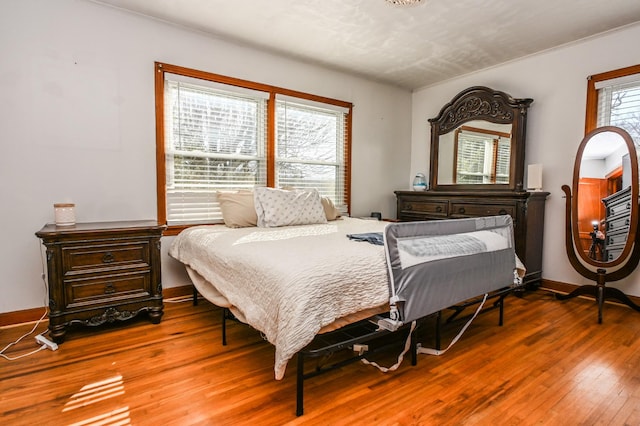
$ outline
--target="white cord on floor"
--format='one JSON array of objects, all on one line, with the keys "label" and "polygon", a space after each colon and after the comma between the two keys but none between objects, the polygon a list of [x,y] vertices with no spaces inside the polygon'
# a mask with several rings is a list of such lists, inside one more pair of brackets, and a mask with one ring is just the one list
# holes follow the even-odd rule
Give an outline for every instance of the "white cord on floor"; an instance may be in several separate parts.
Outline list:
[{"label": "white cord on floor", "polygon": [[[48,347],[46,345],[42,345],[37,349],[24,354],[13,357],[8,356],[4,354],[7,349],[15,345],[25,338],[34,333],[37,328],[47,315],[48,313],[47,303],[48,295],[48,290],[45,272],[45,264],[42,247],[39,245],[40,249],[42,270],[42,279],[44,284],[45,294],[45,310],[42,316],[36,322],[31,330],[23,335],[13,342],[4,347],[0,352],[0,357],[1,357],[10,361],[16,360],[33,354],[38,352]],[[47,332],[46,330],[38,334],[41,335]]]},{"label": "white cord on floor", "polygon": [[368,361],[366,358],[361,359],[361,362],[367,365],[371,365],[377,368],[384,373],[394,371],[399,367],[403,360],[404,356],[409,350],[411,346],[411,337],[414,330],[416,326],[416,321],[411,322],[411,328],[409,334],[406,339],[404,348],[402,352],[398,357],[396,364],[395,364],[390,367],[385,367],[381,366],[375,362]]},{"label": "white cord on floor", "polygon": [[[18,343],[26,337],[30,336],[36,329],[42,320],[46,317],[48,309],[45,309],[45,311],[41,318],[36,322],[31,330],[23,335],[13,342],[9,344],[0,351],[0,357],[4,358],[10,361],[18,359],[38,352],[47,347],[46,345],[42,345],[41,347],[33,351],[14,357],[10,357],[4,354],[5,351],[12,346]],[[39,334],[45,334],[46,330],[45,331]]]},{"label": "white cord on floor", "polygon": [[481,310],[487,300],[488,294],[485,294],[483,299],[475,313],[456,336],[450,343],[448,347],[443,350],[439,350],[428,348],[418,347],[417,352],[432,355],[436,355],[438,356],[443,354],[455,344],[466,330],[471,323],[477,316]]},{"label": "white cord on floor", "polygon": [[[488,294],[485,294],[482,301],[474,314],[451,342],[447,348],[443,350],[437,350],[418,346],[417,351],[419,353],[434,355],[440,355],[444,353],[454,345],[481,311],[487,299]],[[396,364],[390,367],[384,367],[374,362],[369,361],[365,358],[361,359],[361,362],[367,365],[371,365],[377,368],[384,373],[394,371],[399,367],[403,360],[404,356],[409,350],[411,346],[411,338],[416,326],[416,321],[412,321],[411,328],[409,334],[405,342],[404,348],[402,352],[398,357]]]}]

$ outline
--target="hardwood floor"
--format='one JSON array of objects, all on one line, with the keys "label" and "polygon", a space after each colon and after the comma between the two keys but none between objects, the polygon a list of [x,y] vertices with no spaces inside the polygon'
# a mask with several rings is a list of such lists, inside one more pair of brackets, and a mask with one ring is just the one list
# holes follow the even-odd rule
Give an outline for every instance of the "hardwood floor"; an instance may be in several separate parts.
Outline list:
[{"label": "hardwood floor", "polygon": [[[497,310],[479,316],[454,347],[441,356],[420,355],[416,367],[407,358],[397,371],[386,374],[358,362],[305,382],[305,415],[295,417],[295,359],[290,363],[283,381],[273,380],[273,347],[247,326],[231,322],[228,328],[228,346],[220,345],[220,310],[203,300],[195,307],[189,302],[165,304],[165,315],[160,325],[153,325],[145,317],[128,323],[95,329],[80,327],[71,329],[58,351],[43,351],[16,361],[0,360],[0,411],[2,424],[18,425],[119,424],[148,425],[225,425],[229,424],[290,425],[314,424],[437,425],[451,424],[480,425],[610,425],[640,425],[640,315],[626,307],[608,303],[604,308],[604,323],[598,326],[595,302],[581,298],[558,302],[549,291],[537,290],[520,298],[509,296],[506,301],[504,327],[497,326]],[[0,344],[2,348],[32,327],[26,325],[0,329]],[[14,356],[36,348],[32,335],[7,351]],[[444,331],[445,343],[458,331],[452,327]],[[397,352],[377,359],[390,365]]]}]

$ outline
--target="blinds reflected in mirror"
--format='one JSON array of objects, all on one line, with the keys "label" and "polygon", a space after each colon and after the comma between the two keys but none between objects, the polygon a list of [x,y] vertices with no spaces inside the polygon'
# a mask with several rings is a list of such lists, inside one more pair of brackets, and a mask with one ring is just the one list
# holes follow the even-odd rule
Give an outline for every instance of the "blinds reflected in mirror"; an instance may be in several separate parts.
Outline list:
[{"label": "blinds reflected in mirror", "polygon": [[456,169],[453,183],[460,184],[508,184],[509,180],[510,155],[511,151],[511,134],[463,126],[456,131]]}]

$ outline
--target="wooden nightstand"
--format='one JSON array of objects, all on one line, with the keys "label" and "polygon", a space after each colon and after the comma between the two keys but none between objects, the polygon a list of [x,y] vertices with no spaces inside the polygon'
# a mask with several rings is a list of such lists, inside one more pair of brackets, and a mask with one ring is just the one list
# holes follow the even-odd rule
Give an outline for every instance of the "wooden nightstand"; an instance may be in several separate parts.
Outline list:
[{"label": "wooden nightstand", "polygon": [[148,312],[151,322],[156,324],[160,322],[163,311],[161,271],[160,238],[165,227],[153,221],[124,221],[119,222],[83,223],[64,227],[48,224],[36,233],[46,247],[49,296],[49,325],[50,337],[57,343],[63,343],[67,326],[76,324],[95,326],[129,319],[144,311]]}]

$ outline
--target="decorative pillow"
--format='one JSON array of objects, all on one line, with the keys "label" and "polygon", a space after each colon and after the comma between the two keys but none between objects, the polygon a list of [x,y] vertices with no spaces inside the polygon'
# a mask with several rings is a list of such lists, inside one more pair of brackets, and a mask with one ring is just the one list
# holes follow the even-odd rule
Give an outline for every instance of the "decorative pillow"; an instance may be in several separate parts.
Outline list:
[{"label": "decorative pillow", "polygon": [[[328,197],[322,196],[321,201],[325,214],[327,220],[332,221],[337,219],[341,217],[341,213],[335,206],[332,200]],[[290,191],[296,191],[296,188],[291,186],[284,186],[280,189]]]},{"label": "decorative pillow", "polygon": [[307,191],[297,190],[293,191],[263,187],[254,189],[254,200],[257,217],[257,223],[259,227],[273,227],[308,224],[323,223],[327,222],[323,206],[320,200],[320,196],[316,189]]},{"label": "decorative pillow", "polygon": [[233,192],[217,192],[217,199],[220,205],[224,222],[226,226],[234,228],[257,226],[257,216],[254,201],[254,196],[252,191],[235,191]]},{"label": "decorative pillow", "polygon": [[331,199],[327,197],[321,197],[321,201],[325,214],[327,220],[330,221],[336,220],[337,218],[341,217],[341,213],[335,206],[335,205]]}]

